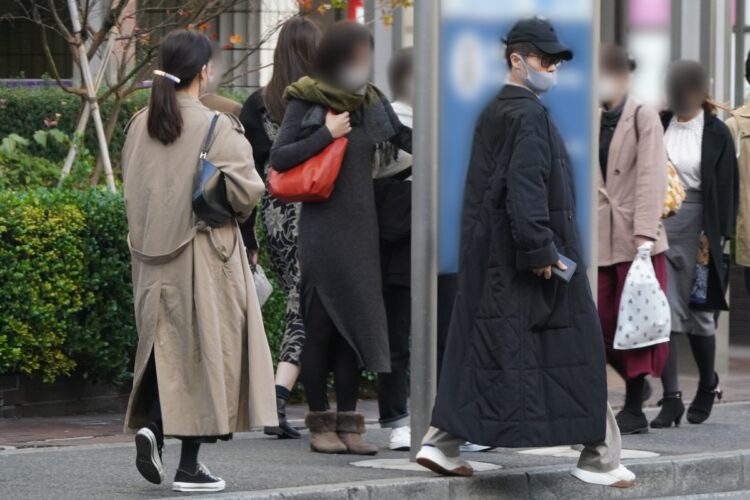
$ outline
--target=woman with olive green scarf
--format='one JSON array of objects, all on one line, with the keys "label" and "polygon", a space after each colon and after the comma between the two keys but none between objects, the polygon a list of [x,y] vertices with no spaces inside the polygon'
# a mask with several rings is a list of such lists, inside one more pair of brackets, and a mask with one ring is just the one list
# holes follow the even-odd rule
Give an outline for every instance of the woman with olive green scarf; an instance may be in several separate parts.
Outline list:
[{"label": "woman with olive green scarf", "polygon": [[[355,23],[341,22],[329,28],[319,45],[314,78],[305,77],[288,87],[285,94],[288,104],[282,125],[270,154],[270,162],[277,171],[290,170],[320,152],[336,138],[346,136],[349,140],[341,169],[331,196],[327,201],[302,203],[298,239],[301,274],[301,307],[307,335],[301,361],[301,374],[310,410],[306,420],[311,432],[311,448],[316,452],[335,453],[375,454],[378,448],[363,442],[364,419],[355,411],[360,370],[390,372],[390,360],[386,319],[381,287],[378,229],[373,189],[372,172],[376,151],[383,155],[396,154],[398,148],[411,151],[411,130],[401,124],[384,96],[367,81],[372,55],[373,42],[369,30]],[[338,411],[329,411],[326,398],[326,381],[333,370]]]}]

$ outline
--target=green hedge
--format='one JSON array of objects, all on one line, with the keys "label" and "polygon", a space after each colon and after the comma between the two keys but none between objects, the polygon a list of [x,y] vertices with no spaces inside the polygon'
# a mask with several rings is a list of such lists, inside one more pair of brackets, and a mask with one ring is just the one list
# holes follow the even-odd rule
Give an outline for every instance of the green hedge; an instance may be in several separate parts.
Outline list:
[{"label": "green hedge", "polygon": [[[57,87],[41,88],[8,88],[0,87],[0,138],[13,133],[28,138],[32,137],[35,131],[46,128],[45,118],[54,120],[58,112],[60,116],[57,125],[59,129],[68,134],[72,134],[75,130],[82,101],[76,96],[65,92]],[[110,143],[110,155],[115,163],[119,163],[120,154],[124,139],[123,128],[133,113],[147,105],[150,91],[145,89],[136,91],[124,101],[118,120],[118,124]],[[33,143],[28,150],[32,155],[43,157],[55,162],[62,162],[68,149],[61,145],[44,148]],[[85,135],[85,144],[95,157],[98,152],[98,145],[93,120],[90,120]],[[112,97],[100,105],[103,120],[106,121],[113,102]]]},{"label": "green hedge", "polygon": [[281,349],[286,322],[286,311],[287,297],[271,269],[267,252],[263,252],[264,244],[264,237],[261,221],[258,219],[256,224],[258,241],[261,249],[259,262],[273,286],[273,292],[265,304],[262,309],[264,325],[275,367],[278,362],[278,359]]},{"label": "green hedge", "polygon": [[[0,373],[21,372],[41,376],[47,381],[76,372],[89,379],[119,382],[130,379],[137,336],[134,324],[129,254],[125,238],[127,230],[122,196],[98,188],[82,191],[39,188],[33,191],[0,191]],[[277,285],[274,293],[263,309],[265,325],[275,362],[283,336],[286,298]]]},{"label": "green hedge", "polygon": [[[42,157],[31,156],[28,152],[19,150],[8,156],[0,153],[0,191],[12,189],[32,189],[38,187],[54,187],[58,184],[62,170],[58,164]],[[66,179],[64,184],[65,188],[83,188],[89,185],[88,179],[94,167],[93,158],[86,156],[77,159],[73,165],[70,175]]]},{"label": "green hedge", "polygon": [[17,372],[40,375],[47,381],[77,371],[89,378],[116,381],[127,375],[136,339],[132,311],[132,297],[130,292],[129,255],[124,236],[126,229],[123,197],[97,189],[83,191],[39,188],[33,191],[0,191],[0,373]]},{"label": "green hedge", "polygon": [[[45,147],[30,140],[28,145],[18,148],[10,154],[0,154],[0,374],[20,372],[42,377],[46,381],[74,373],[90,379],[118,383],[130,379],[137,337],[134,325],[129,254],[126,243],[127,228],[122,195],[87,187],[87,180],[93,168],[93,158],[85,149],[62,190],[55,189],[67,146],[50,141]],[[0,89],[0,138],[13,133],[29,139],[40,129],[45,129],[44,119],[60,114],[57,128],[72,134],[80,101],[58,89]],[[276,362],[284,332],[286,297],[269,272],[275,291],[263,309],[264,320],[271,350]],[[118,128],[110,146],[113,158],[118,157],[123,138],[121,130],[131,114],[147,103],[148,92],[139,92],[125,103]],[[92,127],[85,136],[85,148],[96,152],[95,134]],[[264,252],[260,261],[269,269]]]},{"label": "green hedge", "polygon": [[[122,196],[98,188],[82,191],[39,188],[33,191],[0,191],[0,374],[18,372],[40,375],[47,381],[76,372],[87,378],[112,382],[126,381],[130,378],[137,336],[134,324],[129,252],[125,240],[127,230]],[[276,284],[274,293],[263,309],[267,334],[275,362],[279,351],[284,329],[286,297]]]}]

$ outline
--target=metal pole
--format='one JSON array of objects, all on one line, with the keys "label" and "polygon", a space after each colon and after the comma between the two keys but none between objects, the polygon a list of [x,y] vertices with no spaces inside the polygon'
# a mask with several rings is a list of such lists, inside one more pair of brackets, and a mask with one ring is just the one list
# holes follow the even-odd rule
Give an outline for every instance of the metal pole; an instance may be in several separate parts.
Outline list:
[{"label": "metal pole", "polygon": [[746,56],[745,49],[745,22],[746,0],[739,0],[736,2],[735,25],[735,63],[734,61],[735,72],[734,85],[735,83],[734,102],[734,108],[742,106],[745,99],[744,90],[745,76],[743,70]]},{"label": "metal pole", "polygon": [[590,200],[588,208],[588,222],[590,229],[590,239],[588,247],[589,255],[589,262],[587,273],[595,302],[598,296],[598,268],[597,264],[598,254],[598,211],[596,207],[598,196],[598,184],[596,172],[599,168],[598,158],[600,125],[600,104],[598,95],[599,77],[599,52],[602,27],[600,10],[603,6],[597,1],[592,1],[592,86],[590,111],[591,123],[590,149],[589,186]]},{"label": "metal pole", "polygon": [[394,16],[393,23],[391,27],[391,43],[393,50],[397,50],[403,48],[403,22],[404,12],[403,14],[404,7],[401,7],[394,11]]},{"label": "metal pole", "polygon": [[415,62],[415,88],[419,89],[415,96],[413,151],[414,156],[412,206],[412,263],[411,278],[412,294],[411,311],[411,386],[411,461],[415,460],[423,436],[429,426],[436,390],[437,368],[437,213],[438,151],[438,58],[440,1],[415,1]]},{"label": "metal pole", "polygon": [[682,7],[681,2],[670,2],[670,60],[674,61],[682,57]]},{"label": "metal pole", "polygon": [[94,87],[94,83],[90,70],[86,48],[83,42],[81,21],[80,20],[76,0],[68,0],[68,6],[74,32],[76,36],[77,49],[79,53],[79,59],[82,75],[86,88],[88,101],[90,105],[96,129],[107,185],[111,192],[116,192],[116,188],[109,155],[108,146]]},{"label": "metal pole", "polygon": [[[108,40],[102,60],[98,69],[96,78],[94,84],[94,92],[96,92],[100,86],[103,79],[110,56],[114,47],[116,33],[114,28],[109,36]],[[71,144],[65,161],[63,166],[61,176],[57,187],[61,187],[65,178],[71,171],[73,162],[77,154],[78,148],[78,143],[75,139]],[[84,104],[76,129],[76,135],[83,134],[90,118],[91,107],[88,99]]]}]

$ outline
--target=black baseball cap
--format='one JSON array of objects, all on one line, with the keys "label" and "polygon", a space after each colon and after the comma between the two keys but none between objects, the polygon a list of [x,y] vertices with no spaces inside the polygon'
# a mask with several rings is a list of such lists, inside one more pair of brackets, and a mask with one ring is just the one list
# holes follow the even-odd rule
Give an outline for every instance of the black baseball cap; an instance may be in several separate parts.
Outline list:
[{"label": "black baseball cap", "polygon": [[523,42],[532,44],[538,49],[546,54],[559,57],[563,60],[569,60],[573,58],[573,54],[571,50],[560,42],[553,26],[547,21],[538,17],[518,21],[510,30],[503,41],[506,45],[510,45]]}]

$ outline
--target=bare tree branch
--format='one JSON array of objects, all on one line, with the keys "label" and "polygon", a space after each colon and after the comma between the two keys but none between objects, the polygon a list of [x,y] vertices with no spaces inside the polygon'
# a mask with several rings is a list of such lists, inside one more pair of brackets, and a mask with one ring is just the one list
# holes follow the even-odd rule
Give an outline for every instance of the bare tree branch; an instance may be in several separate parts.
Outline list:
[{"label": "bare tree branch", "polygon": [[60,31],[65,39],[70,43],[74,43],[75,38],[67,28],[63,22],[60,18],[58,14],[53,0],[48,0],[49,9],[52,16]]},{"label": "bare tree branch", "polygon": [[[51,52],[47,38],[45,27],[39,22],[39,27],[41,35],[42,46],[45,54],[45,58],[50,66],[53,78],[55,79],[60,88],[69,93],[83,97],[84,94],[81,89],[75,89],[66,85],[65,84],[60,76],[58,69]],[[34,12],[35,18],[39,19],[40,17],[38,12],[35,8]]]}]

